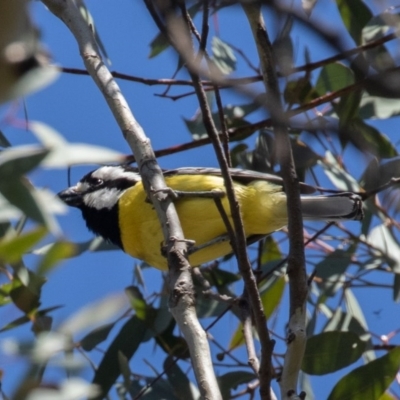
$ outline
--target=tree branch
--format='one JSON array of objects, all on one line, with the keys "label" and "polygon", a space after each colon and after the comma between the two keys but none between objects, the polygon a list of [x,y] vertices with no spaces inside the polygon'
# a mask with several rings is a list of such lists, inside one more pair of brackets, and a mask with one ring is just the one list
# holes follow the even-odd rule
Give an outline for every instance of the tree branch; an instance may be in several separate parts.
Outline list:
[{"label": "tree branch", "polygon": [[[167,248],[171,294],[170,301],[171,310],[178,324],[188,343],[191,353],[195,373],[199,383],[201,393],[203,398],[212,398],[218,389],[212,367],[211,359],[206,335],[197,318],[194,306],[194,293],[189,263],[187,259],[187,246],[174,205],[171,198],[165,190],[166,186],[162,172],[156,161],[150,142],[139,123],[135,119],[118,85],[102,59],[91,27],[84,19],[75,1],[67,0],[43,0],[44,4],[59,18],[65,23],[75,37],[86,68],[102,93],[114,116],[137,161],[147,195],[152,202],[159,218]],[[200,362],[195,362],[201,358]]]},{"label": "tree branch", "polygon": [[289,251],[287,272],[289,276],[290,298],[290,307],[289,330],[287,340],[288,348],[285,356],[285,360],[280,383],[282,399],[294,399],[296,395],[298,376],[306,345],[306,331],[305,327],[306,317],[305,304],[308,292],[307,278],[305,268],[303,229],[300,198],[299,184],[296,174],[287,127],[287,121],[284,114],[275,69],[273,52],[261,11],[261,3],[255,2],[242,4],[250,24],[258,51],[265,88],[268,95],[266,106],[271,113],[274,130],[276,137],[278,158],[280,163],[287,199],[289,239],[290,247]]}]

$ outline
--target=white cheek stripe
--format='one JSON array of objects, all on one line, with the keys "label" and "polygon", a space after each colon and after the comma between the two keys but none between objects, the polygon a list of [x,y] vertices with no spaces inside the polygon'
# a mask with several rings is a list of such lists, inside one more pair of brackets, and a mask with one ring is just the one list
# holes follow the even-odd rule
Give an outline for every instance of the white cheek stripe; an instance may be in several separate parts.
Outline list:
[{"label": "white cheek stripe", "polygon": [[105,209],[110,209],[117,204],[119,197],[124,193],[116,188],[104,188],[84,195],[84,203],[88,206],[94,208],[98,210]]}]

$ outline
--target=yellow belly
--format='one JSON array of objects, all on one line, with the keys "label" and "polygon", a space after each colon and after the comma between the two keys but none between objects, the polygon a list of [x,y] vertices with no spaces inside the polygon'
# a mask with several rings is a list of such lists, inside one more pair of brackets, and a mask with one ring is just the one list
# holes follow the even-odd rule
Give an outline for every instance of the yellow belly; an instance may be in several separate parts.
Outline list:
[{"label": "yellow belly", "polygon": [[[140,183],[127,190],[119,200],[119,223],[124,250],[133,257],[141,259],[153,266],[163,270],[167,269],[167,259],[160,254],[163,238],[161,227],[156,214],[151,204],[146,201],[146,196],[142,184]],[[246,235],[267,234],[280,229],[287,224],[286,197],[282,192],[280,187],[263,181],[258,181],[249,185],[235,184],[235,189],[242,213]],[[183,198],[175,202],[184,233],[186,239],[194,240],[196,247],[206,243],[226,233],[225,226],[213,200],[201,198]],[[188,176],[182,175],[166,178],[167,185],[173,189],[185,191],[208,191],[218,189],[224,190],[223,180],[219,177],[200,175]],[[189,258],[191,265],[195,266],[208,262],[233,252],[228,241],[209,246],[192,254]],[[222,201],[228,216],[230,216],[229,207],[227,199],[223,197]]]}]

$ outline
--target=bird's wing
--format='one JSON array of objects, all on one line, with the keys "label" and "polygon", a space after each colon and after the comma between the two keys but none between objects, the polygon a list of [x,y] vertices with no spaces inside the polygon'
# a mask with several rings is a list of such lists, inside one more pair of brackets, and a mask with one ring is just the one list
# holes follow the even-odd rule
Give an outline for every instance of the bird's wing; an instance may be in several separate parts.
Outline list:
[{"label": "bird's wing", "polygon": [[[257,180],[261,180],[270,182],[277,185],[283,186],[283,182],[282,178],[276,175],[254,171],[233,168],[229,169],[232,179],[243,184],[247,184],[253,181]],[[164,176],[183,175],[198,175],[200,174],[218,176],[222,176],[220,169],[216,168],[190,167],[185,167],[181,168],[173,169],[163,171]],[[315,192],[316,188],[310,185],[304,183],[300,183],[301,192],[305,194],[310,194]]]}]

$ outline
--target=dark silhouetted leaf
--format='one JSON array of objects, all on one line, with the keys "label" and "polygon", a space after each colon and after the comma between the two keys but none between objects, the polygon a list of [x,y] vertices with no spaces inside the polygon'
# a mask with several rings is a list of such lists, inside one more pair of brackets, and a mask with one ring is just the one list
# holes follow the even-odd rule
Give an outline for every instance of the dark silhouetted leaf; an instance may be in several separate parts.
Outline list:
[{"label": "dark silhouetted leaf", "polygon": [[358,118],[347,121],[344,125],[340,127],[339,134],[342,141],[345,142],[349,141],[363,153],[368,152],[381,158],[389,158],[397,155],[397,152],[390,140],[387,136],[380,132],[375,128],[367,124],[362,120]]},{"label": "dark silhouetted leaf", "polygon": [[119,352],[121,352],[129,361],[142,342],[147,329],[146,323],[137,317],[133,316],[123,326],[107,350],[93,378],[93,383],[99,385],[102,394],[97,399],[102,399],[108,392],[117,379],[121,372],[119,366]]},{"label": "dark silhouetted leaf", "polygon": [[86,351],[90,351],[94,349],[97,345],[106,340],[108,336],[115,324],[115,322],[113,322],[96,328],[87,334],[84,338],[80,340],[80,344],[82,348]]},{"label": "dark silhouetted leaf", "polygon": [[337,5],[343,22],[356,44],[360,45],[362,41],[362,30],[367,23],[371,20],[372,14],[368,7],[360,0],[338,0]]},{"label": "dark silhouetted leaf", "polygon": [[322,375],[334,372],[347,366],[353,363],[360,358],[366,347],[365,342],[361,341],[358,335],[352,332],[329,331],[313,336],[307,340],[306,351],[303,359],[302,370],[307,373],[313,375]]},{"label": "dark silhouetted leaf", "polygon": [[[396,27],[399,22],[399,17],[388,12],[383,13],[373,17],[362,30],[362,43],[366,44],[380,39],[387,34],[391,27]],[[364,55],[365,57],[373,68],[378,71],[384,71],[395,66],[393,59],[383,44],[380,46],[375,46],[364,51]]]},{"label": "dark silhouetted leaf", "polygon": [[316,266],[316,276],[321,278],[321,282],[317,283],[324,296],[331,296],[335,295],[336,291],[340,289],[343,285],[345,278],[344,274],[351,262],[351,254],[345,251],[339,249],[331,253],[320,262]]},{"label": "dark silhouetted leaf", "polygon": [[297,104],[303,105],[318,97],[318,93],[314,90],[308,78],[306,77],[302,77],[297,80],[293,80],[287,83],[284,92],[284,98],[286,102],[292,105]]},{"label": "dark silhouetted leaf", "polygon": [[362,90],[357,90],[349,93],[341,97],[339,104],[335,105],[335,110],[340,120],[340,127],[346,130],[346,124],[356,118],[357,118],[362,95]]},{"label": "dark silhouetted leaf", "polygon": [[331,92],[334,92],[344,88],[354,83],[354,74],[351,69],[347,67],[340,63],[327,64],[323,69],[322,69],[316,84],[315,89],[319,96],[321,96]]},{"label": "dark silhouetted leaf", "polygon": [[400,302],[400,274],[396,273],[397,274],[394,274],[393,293],[393,299],[396,303]]},{"label": "dark silhouetted leaf", "polygon": [[400,362],[400,346],[392,350],[382,357],[375,360],[352,371],[338,382],[330,394],[328,400],[367,400],[379,399],[395,378],[399,368]]},{"label": "dark silhouetted leaf", "polygon": [[175,362],[173,358],[169,355],[164,362],[164,369],[168,378],[168,380],[176,395],[176,399],[185,400],[196,400],[199,398],[200,394],[196,386],[188,379],[187,374],[182,371],[177,362]]},{"label": "dark silhouetted leaf", "polygon": [[247,383],[256,378],[255,374],[247,371],[233,371],[235,372],[230,372],[220,376],[217,378],[223,399],[229,399],[231,395],[231,390],[236,389],[239,385]]},{"label": "dark silhouetted leaf", "polygon": [[360,337],[367,334],[365,327],[352,315],[345,312],[338,307],[334,312],[330,320],[329,320],[324,328],[324,331],[350,331],[356,334]]}]

